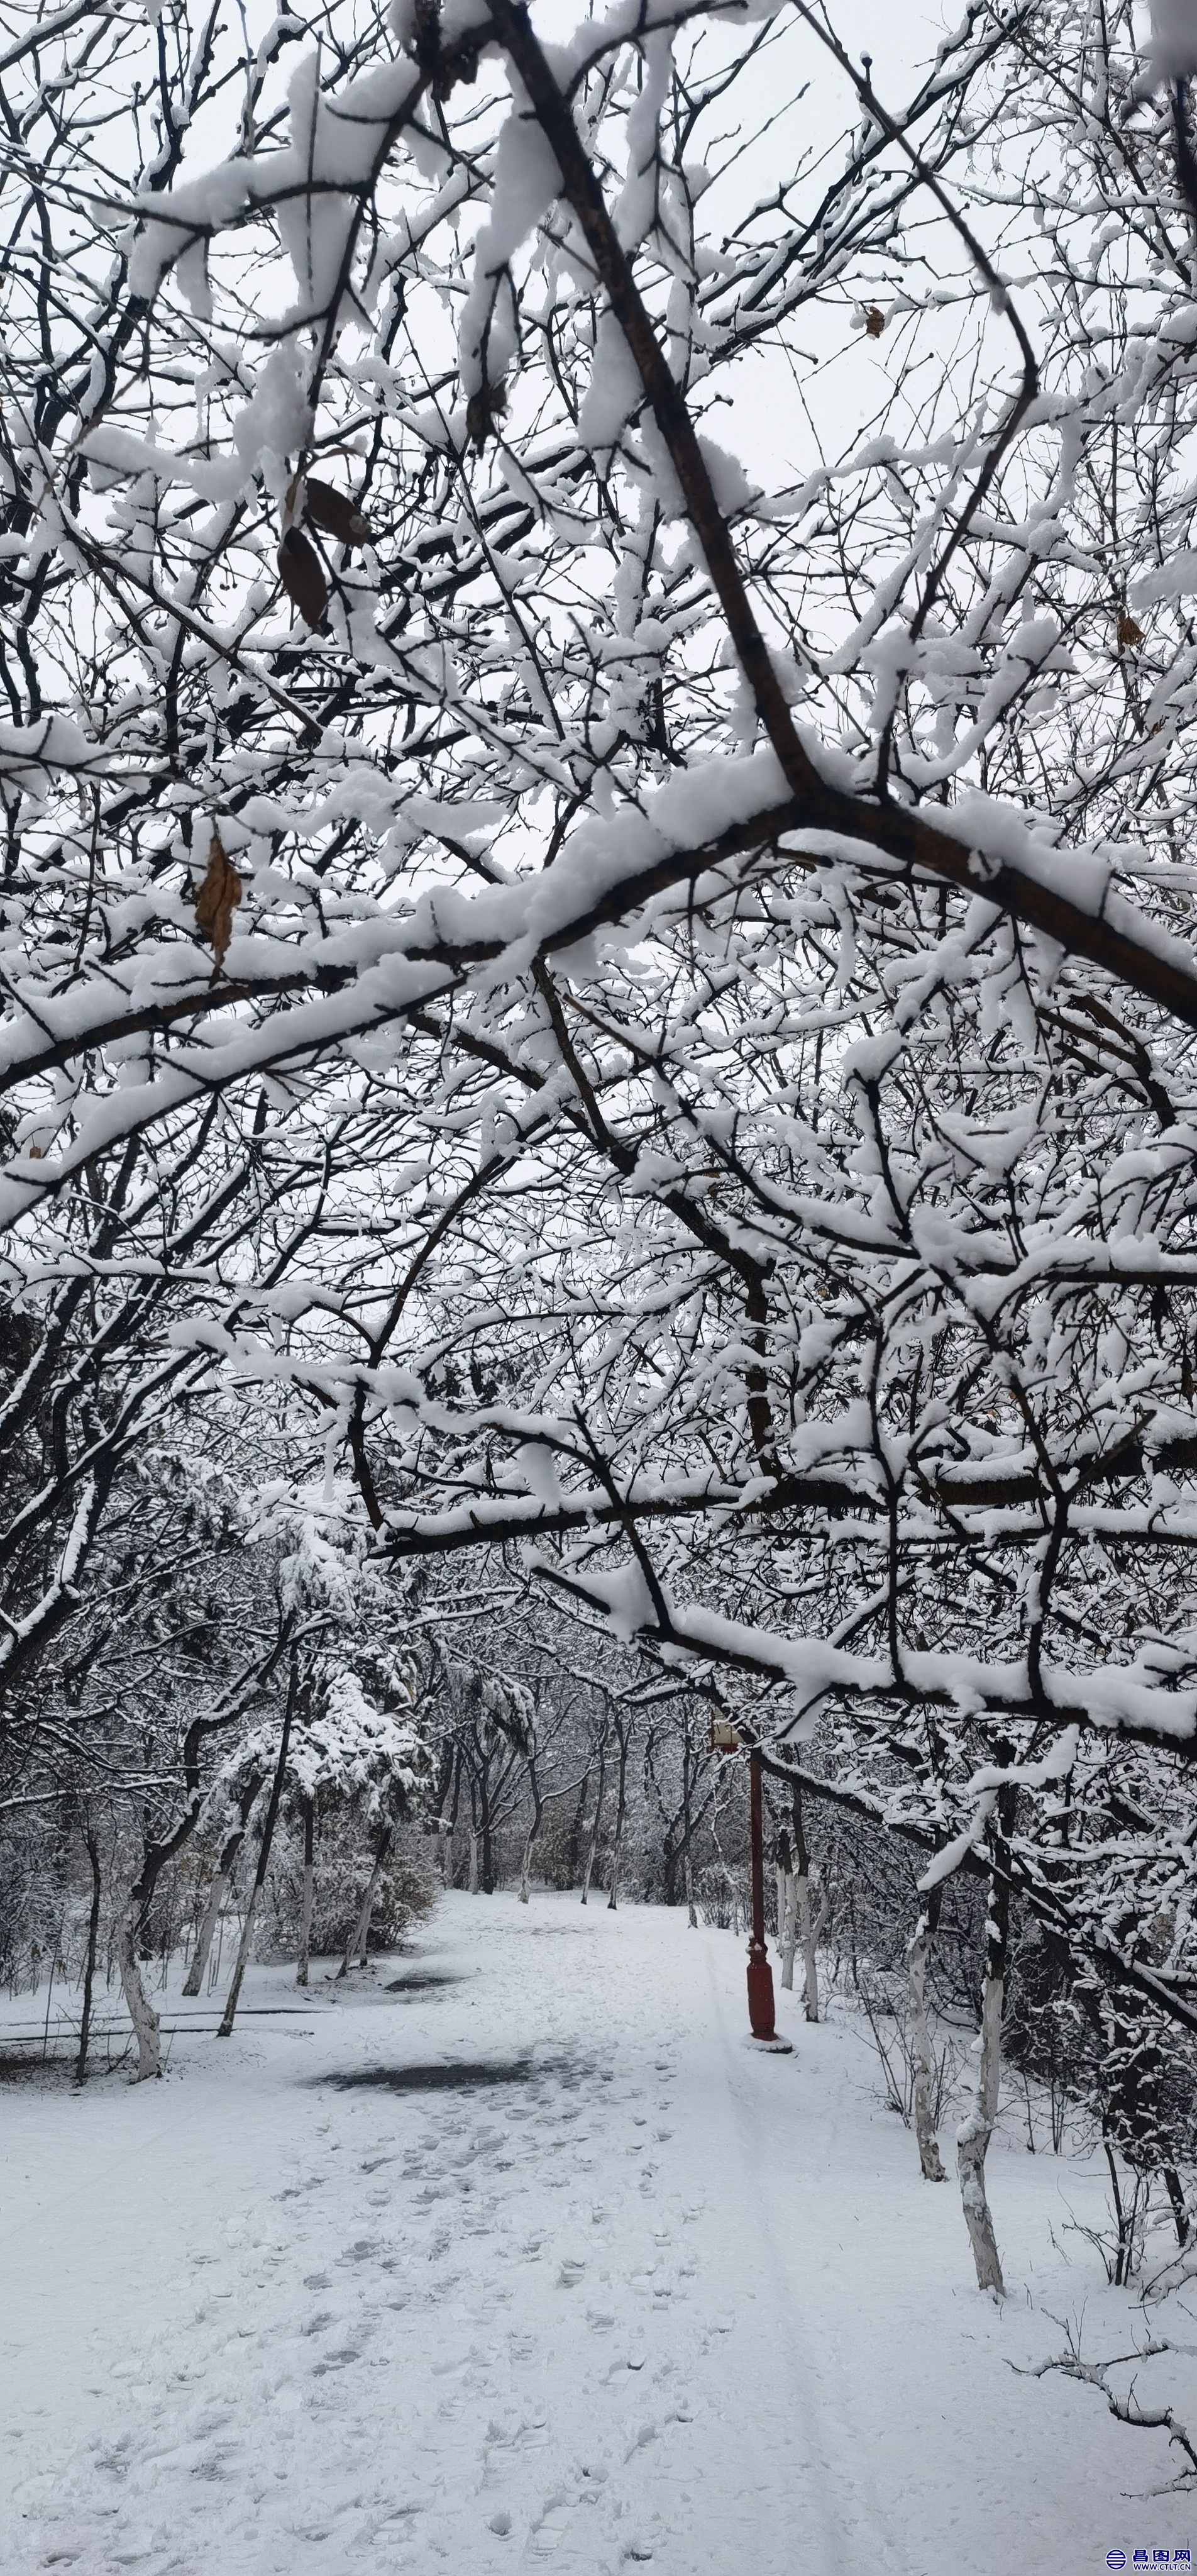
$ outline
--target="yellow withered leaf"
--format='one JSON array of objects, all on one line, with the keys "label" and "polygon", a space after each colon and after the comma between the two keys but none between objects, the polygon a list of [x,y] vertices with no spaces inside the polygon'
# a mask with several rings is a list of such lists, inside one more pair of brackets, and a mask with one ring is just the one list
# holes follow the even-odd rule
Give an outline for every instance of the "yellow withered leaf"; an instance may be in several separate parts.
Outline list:
[{"label": "yellow withered leaf", "polygon": [[218,834],[214,829],[211,837],[206,872],[196,895],[195,908],[197,926],[201,934],[212,945],[218,966],[222,964],[230,941],[233,911],[241,903],[242,881],[228,857]]}]

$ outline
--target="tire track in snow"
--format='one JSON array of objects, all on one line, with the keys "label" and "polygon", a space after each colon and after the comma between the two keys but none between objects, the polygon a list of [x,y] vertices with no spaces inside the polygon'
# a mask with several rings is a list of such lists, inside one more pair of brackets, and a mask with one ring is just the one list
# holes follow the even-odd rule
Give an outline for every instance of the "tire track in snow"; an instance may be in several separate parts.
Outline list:
[{"label": "tire track in snow", "polygon": [[787,2179],[808,2145],[804,2125],[814,2080],[802,2054],[803,2022],[784,2025],[795,2042],[794,2056],[780,2059],[752,2049],[737,2001],[720,1984],[708,1951],[708,1987],[723,2050],[723,2086],[711,2088],[727,2127],[729,2166],[739,2174],[740,2235],[755,2308],[751,2340],[772,2359],[760,2385],[758,2432],[772,2457],[783,2456],[798,2434],[803,2446],[805,2477],[789,2508],[797,2530],[807,2530],[812,2486],[817,2492],[826,2568],[846,2563],[880,2571],[880,2576],[919,2576],[914,2563],[892,2527],[869,2467],[867,2427],[847,2425],[832,2399],[828,2366],[840,2343],[841,2317],[814,2296],[810,2261],[825,2219],[818,2171]]}]

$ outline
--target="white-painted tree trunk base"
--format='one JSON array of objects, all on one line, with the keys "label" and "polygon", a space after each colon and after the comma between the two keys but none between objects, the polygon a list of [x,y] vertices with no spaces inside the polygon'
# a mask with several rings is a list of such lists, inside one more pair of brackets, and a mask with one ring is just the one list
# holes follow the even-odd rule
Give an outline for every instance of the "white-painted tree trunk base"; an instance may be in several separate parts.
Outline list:
[{"label": "white-painted tree trunk base", "polygon": [[798,1933],[798,1923],[794,1876],[792,1871],[779,1868],[777,1872],[778,1914],[778,1942],[780,1957],[780,1984],[785,1991],[793,1991],[794,1967]]},{"label": "white-painted tree trunk base", "polygon": [[957,2136],[957,2157],[964,2214],[974,2258],[978,2288],[1004,2294],[1004,2285],[992,2216],[985,2191],[984,2164],[991,2130],[987,2124],[975,2118],[964,2123]]},{"label": "white-painted tree trunk base", "polygon": [[368,1948],[369,1930],[378,1883],[388,1846],[384,1845],[375,1856],[364,1893],[352,1942],[346,1954],[345,1965],[347,1970],[352,1956],[356,1956],[360,1967],[365,1968],[368,1963]]},{"label": "white-painted tree trunk base", "polygon": [[138,2045],[138,2062],[136,2080],[139,2082],[162,2075],[159,2020],[145,1992],[136,1955],[136,1924],[128,1905],[121,1916],[117,1933],[116,1950],[123,1991]]},{"label": "white-painted tree trunk base", "polygon": [[222,1907],[226,1899],[230,1881],[228,1872],[218,1872],[211,1887],[201,1922],[194,1955],[182,1988],[183,1995],[189,1998],[199,1995],[211,1952],[212,1944]]},{"label": "white-painted tree trunk base", "polygon": [[980,2289],[1005,2293],[992,2216],[985,2191],[985,2158],[997,2113],[1000,2082],[1000,2040],[1004,1979],[987,1975],[982,1998],[980,2065],[975,2113],[963,2123],[957,2137],[957,2159],[964,2212]]},{"label": "white-painted tree trunk base", "polygon": [[242,1983],[250,1955],[259,1886],[255,1885],[251,1891],[242,1927],[236,1960],[223,2014],[218,2029],[218,2035],[225,2037],[231,2035]]},{"label": "white-painted tree trunk base", "polygon": [[821,1892],[817,1918],[812,1907],[809,1875],[803,1873],[796,1881],[797,1907],[804,1963],[804,2001],[805,2017],[809,2023],[817,2024],[819,2020],[819,1998],[817,1956],[818,1943],[827,1919],[828,1900],[825,1892]]},{"label": "white-painted tree trunk base", "polygon": [[907,1951],[907,1960],[911,2023],[911,2042],[914,2077],[914,2121],[922,2174],[928,2181],[941,2182],[947,2179],[940,2152],[933,2113],[934,2061],[926,2009],[925,1989],[931,1934],[925,1915],[921,1917]]}]

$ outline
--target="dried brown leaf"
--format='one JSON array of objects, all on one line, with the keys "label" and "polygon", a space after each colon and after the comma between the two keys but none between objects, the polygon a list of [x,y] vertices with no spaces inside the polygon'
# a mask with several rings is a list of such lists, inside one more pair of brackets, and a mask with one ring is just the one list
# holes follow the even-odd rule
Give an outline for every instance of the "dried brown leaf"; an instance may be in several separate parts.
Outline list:
[{"label": "dried brown leaf", "polygon": [[864,326],[869,337],[879,338],[885,330],[885,317],[879,306],[873,305],[866,310]]},{"label": "dried brown leaf", "polygon": [[305,513],[312,524],[346,545],[361,545],[370,542],[372,534],[370,522],[349,498],[330,485],[309,476],[306,482],[306,498]]},{"label": "dried brown leaf", "polygon": [[278,552],[278,570],[283,587],[308,626],[314,630],[322,628],[327,610],[329,594],[323,571],[315,551],[300,530],[292,528],[284,533]]},{"label": "dried brown leaf", "polygon": [[211,837],[206,872],[195,898],[196,923],[201,934],[213,947],[218,967],[222,965],[231,937],[233,911],[241,902],[242,880],[229,859],[218,834],[214,829]]},{"label": "dried brown leaf", "polygon": [[497,419],[506,412],[508,399],[506,388],[500,383],[483,385],[469,399],[466,412],[466,428],[475,448],[479,453],[484,449],[488,436],[494,432]]},{"label": "dried brown leaf", "polygon": [[1119,615],[1117,623],[1117,648],[1119,653],[1136,647],[1144,641],[1144,632],[1136,620],[1129,612],[1124,610]]}]

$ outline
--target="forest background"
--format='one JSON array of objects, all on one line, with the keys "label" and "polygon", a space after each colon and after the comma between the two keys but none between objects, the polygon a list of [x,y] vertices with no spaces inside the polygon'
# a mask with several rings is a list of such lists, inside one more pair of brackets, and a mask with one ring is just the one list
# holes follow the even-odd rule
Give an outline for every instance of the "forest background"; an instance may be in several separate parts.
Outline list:
[{"label": "forest background", "polygon": [[820,1933],[901,2038],[899,2087],[927,2180],[942,2179],[934,2005],[980,2018],[975,2096],[955,2152],[979,2283],[1002,2284],[984,2177],[1003,2054],[1091,2120],[1108,2156],[1123,2272],[1153,2190],[1181,2249],[1191,2230],[1197,1709],[1193,855],[1196,560],[1194,10],[1018,0],[874,56],[863,11],[646,0],[570,24],[496,0],[332,0],[309,15],[67,4],[4,17],[0,645],[3,1318],[0,1322],[0,1937],[9,1985],[79,1979],[78,2077],[97,1976],[119,1976],[145,2077],[162,2063],[150,1966],[183,1946],[196,1992],[235,1920],[228,2027],[255,1944],[361,1959],[447,1876],[630,1892],[736,1919],[743,1906],[743,1764],[712,1749],[729,1723],[768,1771],[782,1949],[803,1950],[812,2013]]}]

